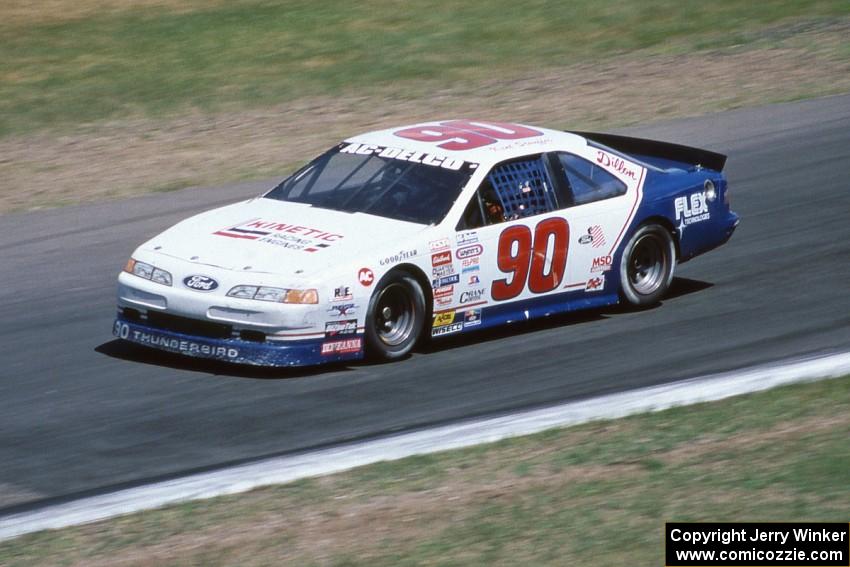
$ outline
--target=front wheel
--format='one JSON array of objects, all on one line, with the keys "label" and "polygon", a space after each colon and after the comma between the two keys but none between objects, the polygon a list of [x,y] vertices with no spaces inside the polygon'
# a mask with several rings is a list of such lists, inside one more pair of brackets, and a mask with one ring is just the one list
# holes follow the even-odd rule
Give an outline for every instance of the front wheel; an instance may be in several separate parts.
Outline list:
[{"label": "front wheel", "polygon": [[661,225],[649,224],[639,228],[631,238],[624,250],[620,267],[621,293],[626,302],[636,306],[649,306],[657,303],[667,291],[672,281],[676,256],[674,241],[669,231]]},{"label": "front wheel", "polygon": [[367,354],[383,360],[396,360],[405,356],[411,351],[420,337],[424,324],[426,308],[423,291],[415,279],[406,273],[392,273],[383,279],[370,300],[366,320],[365,335]]}]

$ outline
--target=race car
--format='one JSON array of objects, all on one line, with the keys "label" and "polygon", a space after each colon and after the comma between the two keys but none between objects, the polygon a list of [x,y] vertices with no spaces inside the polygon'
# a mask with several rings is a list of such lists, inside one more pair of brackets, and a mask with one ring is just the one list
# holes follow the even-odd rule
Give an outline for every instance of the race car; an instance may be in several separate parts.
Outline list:
[{"label": "race car", "polygon": [[118,338],[163,351],[234,363],[271,366],[308,365],[367,357],[388,360],[403,358],[420,342],[579,309],[597,308],[622,302],[640,307],[657,304],[670,287],[676,265],[725,243],[738,225],[738,216],[730,210],[723,154],[680,145],[608,134],[560,131],[512,123],[458,119],[423,123],[356,135],[333,147],[259,197],[201,213],[171,227],[135,249],[118,278],[118,313],[112,331]]}]

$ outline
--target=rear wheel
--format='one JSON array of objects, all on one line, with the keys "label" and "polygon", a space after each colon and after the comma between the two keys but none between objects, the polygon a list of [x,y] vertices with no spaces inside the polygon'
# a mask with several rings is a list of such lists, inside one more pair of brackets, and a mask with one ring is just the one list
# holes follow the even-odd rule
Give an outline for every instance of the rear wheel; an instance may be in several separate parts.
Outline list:
[{"label": "rear wheel", "polygon": [[383,360],[395,360],[403,357],[409,353],[418,341],[423,329],[425,317],[425,299],[422,289],[413,277],[403,272],[390,274],[382,280],[370,301],[366,321],[365,335],[367,354]]},{"label": "rear wheel", "polygon": [[624,250],[620,266],[621,294],[628,303],[637,306],[648,306],[657,303],[667,291],[672,281],[676,257],[674,241],[669,231],[661,225],[649,224],[639,228],[631,238]]}]

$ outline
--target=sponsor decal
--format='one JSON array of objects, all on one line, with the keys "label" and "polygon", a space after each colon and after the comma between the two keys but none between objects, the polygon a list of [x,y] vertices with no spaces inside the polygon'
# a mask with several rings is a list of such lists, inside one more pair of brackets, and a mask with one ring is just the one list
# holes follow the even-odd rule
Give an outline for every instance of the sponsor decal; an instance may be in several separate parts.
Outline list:
[{"label": "sponsor decal", "polygon": [[638,177],[635,166],[627,162],[618,156],[614,156],[602,150],[597,150],[596,162],[606,168],[616,171],[622,175],[636,181]]},{"label": "sponsor decal", "polygon": [[359,352],[362,347],[362,339],[359,337],[355,338],[336,341],[330,341],[322,343],[321,353],[323,356],[337,354],[346,354]]},{"label": "sponsor decal", "polygon": [[332,337],[342,335],[356,334],[357,330],[357,319],[348,319],[346,320],[332,321],[325,323],[325,337]]},{"label": "sponsor decal", "polygon": [[578,240],[579,244],[585,245],[586,244],[592,244],[593,248],[598,248],[604,246],[606,242],[602,228],[598,225],[593,225],[587,228],[587,233],[581,236]]},{"label": "sponsor decal", "polygon": [[461,331],[463,328],[463,322],[457,322],[451,324],[432,328],[432,332],[431,333],[432,337],[435,337]]},{"label": "sponsor decal", "polygon": [[481,266],[477,265],[473,265],[471,266],[467,266],[462,268],[461,272],[464,273],[479,272]]},{"label": "sponsor decal", "polygon": [[418,252],[414,249],[415,250],[407,250],[401,251],[391,256],[384,258],[379,261],[380,265],[388,265],[396,263],[416,256]]},{"label": "sponsor decal", "polygon": [[478,275],[473,274],[469,276],[468,280],[467,285],[475,285],[480,284],[480,279]]},{"label": "sponsor decal", "polygon": [[334,288],[333,293],[332,302],[347,301],[353,299],[353,294],[349,286],[341,286]]},{"label": "sponsor decal", "polygon": [[465,258],[462,260],[461,265],[464,268],[475,266],[479,266],[480,258],[476,256],[477,257]]},{"label": "sponsor decal", "polygon": [[486,289],[484,288],[480,288],[462,292],[459,300],[461,304],[471,303],[482,299],[485,293]]},{"label": "sponsor decal", "polygon": [[436,253],[431,256],[432,267],[437,267],[448,264],[452,264],[452,259],[450,251],[446,251],[444,252]]},{"label": "sponsor decal", "polygon": [[692,193],[689,197],[685,196],[677,197],[674,201],[676,220],[679,221],[678,227],[681,233],[685,227],[691,224],[704,221],[710,219],[710,214],[705,192]]},{"label": "sponsor decal", "polygon": [[464,232],[456,234],[456,242],[458,246],[470,245],[471,244],[478,243],[478,236],[477,232],[474,231],[470,232]]},{"label": "sponsor decal", "polygon": [[477,325],[481,324],[481,309],[471,309],[466,311],[464,315],[464,327],[468,327]]},{"label": "sponsor decal", "polygon": [[453,265],[449,264],[433,268],[432,271],[433,277],[436,278],[446,277],[455,274],[455,270]]},{"label": "sponsor decal", "polygon": [[453,297],[451,294],[447,296],[435,296],[434,301],[435,305],[444,306],[451,305]]},{"label": "sponsor decal", "polygon": [[432,281],[432,288],[439,288],[450,285],[459,283],[460,276],[456,274],[454,275],[439,278]]},{"label": "sponsor decal", "polygon": [[231,347],[210,345],[187,340],[172,338],[153,333],[130,329],[129,325],[120,321],[116,321],[113,330],[114,335],[123,339],[131,340],[137,343],[186,354],[227,359],[239,359],[239,349]]},{"label": "sponsor decal", "polygon": [[343,303],[345,304],[333,305],[326,311],[330,316],[337,317],[350,316],[355,314],[358,307],[356,304],[352,303]]},{"label": "sponsor decal", "polygon": [[455,311],[446,311],[448,312],[439,313],[434,315],[434,319],[432,327],[434,328],[449,325],[453,323],[455,318]]},{"label": "sponsor decal", "polygon": [[593,259],[591,268],[591,272],[604,272],[610,270],[612,267],[612,258],[609,254],[605,256],[600,256]]},{"label": "sponsor decal", "polygon": [[290,249],[313,253],[329,247],[335,242],[342,239],[343,235],[300,225],[260,219],[253,219],[233,226],[215,231],[213,235],[249,240],[271,244]]},{"label": "sponsor decal", "polygon": [[475,245],[459,248],[456,252],[456,257],[461,260],[479,256],[483,253],[483,246],[480,244],[475,244]]},{"label": "sponsor decal", "polygon": [[605,280],[605,274],[589,279],[586,284],[585,289],[586,292],[600,291],[603,289]]},{"label": "sponsor decal", "polygon": [[450,242],[448,238],[441,238],[443,239],[434,240],[429,242],[429,248],[432,253],[447,250],[450,248]]},{"label": "sponsor decal", "polygon": [[372,270],[364,267],[359,270],[358,275],[358,280],[361,285],[365,287],[368,287],[372,285],[374,281],[374,274]]},{"label": "sponsor decal", "polygon": [[210,277],[202,275],[191,275],[183,279],[184,286],[197,291],[210,291],[215,290],[218,286],[218,282]]},{"label": "sponsor decal", "polygon": [[418,163],[429,166],[438,167],[453,170],[460,170],[466,162],[464,160],[449,158],[445,155],[435,154],[425,152],[411,151],[395,147],[389,147],[370,144],[362,144],[352,143],[341,148],[339,153],[346,153],[362,155],[377,155],[378,157],[394,159],[414,163]]},{"label": "sponsor decal", "polygon": [[434,290],[434,297],[440,297],[451,296],[454,292],[454,288],[453,284],[448,286],[441,287]]}]

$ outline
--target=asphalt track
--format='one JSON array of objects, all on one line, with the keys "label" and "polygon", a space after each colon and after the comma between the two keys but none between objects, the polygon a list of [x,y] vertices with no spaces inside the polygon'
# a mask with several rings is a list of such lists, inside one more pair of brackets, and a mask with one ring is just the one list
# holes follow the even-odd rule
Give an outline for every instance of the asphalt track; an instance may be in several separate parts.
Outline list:
[{"label": "asphalt track", "polygon": [[619,391],[806,354],[848,349],[850,335],[850,95],[720,114],[632,129],[630,133],[696,145],[727,153],[733,208],[744,220],[729,244],[680,267],[671,295],[657,308],[641,312],[607,309],[450,340],[395,364],[359,364],[293,371],[243,369],[182,359],[116,343],[111,336],[115,276],[136,244],[190,213],[255,194],[268,184],[253,183],[148,196],[126,201],[0,217],[0,515],[54,501],[309,448]]}]

